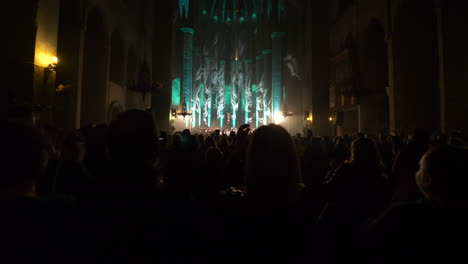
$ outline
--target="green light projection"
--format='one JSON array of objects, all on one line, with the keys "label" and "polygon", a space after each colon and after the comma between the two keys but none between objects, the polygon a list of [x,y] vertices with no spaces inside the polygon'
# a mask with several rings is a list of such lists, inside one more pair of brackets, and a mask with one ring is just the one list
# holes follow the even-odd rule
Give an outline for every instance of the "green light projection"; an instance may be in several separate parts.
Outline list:
[{"label": "green light projection", "polygon": [[[249,114],[253,108],[252,107],[252,92],[251,87],[253,75],[252,66],[253,59],[246,59],[244,60],[245,66],[245,79],[244,90],[245,90],[243,95],[245,104],[244,102],[243,108],[245,117],[245,123],[251,123],[252,120],[249,119]],[[250,118],[254,115],[250,114]]]},{"label": "green light projection", "polygon": [[180,78],[176,78],[172,80],[172,96],[171,105],[174,106],[180,106],[180,98],[181,82]]},{"label": "green light projection", "polygon": [[[179,29],[184,33],[183,57],[183,71],[182,69],[183,75],[182,83],[183,89],[184,103],[188,109],[192,109],[192,113],[195,113],[194,104],[192,104],[192,74],[193,52],[193,36],[195,31],[191,28],[184,27]],[[192,125],[194,126],[195,117],[191,119],[193,119]]]},{"label": "green light projection", "polygon": [[258,94],[257,86],[256,84],[252,84],[252,109],[254,109],[255,113],[256,114],[252,117],[255,119],[255,127],[258,127],[258,112],[256,102],[257,104],[257,92]]},{"label": "green light projection", "polygon": [[[263,92],[262,96],[263,100],[263,125],[267,125],[269,116],[271,113],[269,108],[268,95],[268,88],[266,84],[266,82],[264,79],[263,84]],[[264,71],[268,70],[266,67],[267,64],[266,63],[268,58],[270,58],[266,56],[271,56],[272,50],[270,49],[266,49],[262,51],[262,52],[264,59]]]},{"label": "green light projection", "polygon": [[273,50],[272,65],[272,108],[273,118],[276,113],[281,112],[282,83],[282,56],[281,52],[282,46],[282,40],[285,35],[285,32],[275,32],[271,34]]},{"label": "green light projection", "polygon": [[188,19],[189,11],[189,0],[179,0],[179,13],[180,17],[182,17],[186,19]]},{"label": "green light projection", "polygon": [[205,95],[205,86],[202,82],[200,85],[200,111],[198,113],[198,126],[201,127],[202,125],[202,114],[204,107],[205,101],[204,103]]},{"label": "green light projection", "polygon": [[225,72],[225,63],[224,59],[219,61],[218,82],[218,95],[216,99],[217,99],[217,116],[220,123],[220,128],[223,128],[224,122],[224,118],[225,98],[225,76],[224,78]]},{"label": "green light projection", "polygon": [[224,108],[226,113],[232,113],[231,100],[232,92],[232,88],[230,84],[226,84],[224,90],[225,98],[224,100],[225,104]]}]

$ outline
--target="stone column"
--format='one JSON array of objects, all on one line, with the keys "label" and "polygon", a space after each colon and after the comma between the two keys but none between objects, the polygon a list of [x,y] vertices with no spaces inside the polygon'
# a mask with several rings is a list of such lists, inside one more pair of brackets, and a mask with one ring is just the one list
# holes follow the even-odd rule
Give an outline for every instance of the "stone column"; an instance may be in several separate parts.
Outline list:
[{"label": "stone column", "polygon": [[275,114],[281,111],[281,104],[282,82],[282,52],[283,40],[285,36],[285,32],[275,32],[271,34],[272,42],[272,49],[273,47],[272,54],[272,92],[271,96],[272,100],[272,107],[271,111],[273,116],[272,115],[273,120]]},{"label": "stone column", "polygon": [[[195,114],[194,104],[191,103],[192,97],[192,73],[193,51],[193,36],[195,32],[192,28],[184,27],[179,29],[183,32],[183,42],[182,75],[183,73],[182,80],[182,87],[183,91],[182,95],[183,99],[182,102],[187,108],[187,110],[192,110],[192,113]],[[191,120],[195,120],[193,116]],[[191,124],[194,125],[194,123]]]},{"label": "stone column", "polygon": [[224,78],[225,72],[225,61],[223,60],[219,60],[218,67],[218,88],[217,99],[218,97],[217,104],[218,102],[217,109],[217,118],[219,121],[219,127],[222,129],[224,125],[224,120],[225,94],[225,76]]},{"label": "stone column", "polygon": [[272,50],[270,49],[266,49],[262,51],[263,57],[263,76],[264,80],[263,93],[262,98],[263,96],[263,125],[267,125],[270,117],[270,121],[272,117],[273,116],[268,116],[272,113],[271,108],[269,112],[269,98],[271,98],[272,76],[272,55],[271,57]]}]

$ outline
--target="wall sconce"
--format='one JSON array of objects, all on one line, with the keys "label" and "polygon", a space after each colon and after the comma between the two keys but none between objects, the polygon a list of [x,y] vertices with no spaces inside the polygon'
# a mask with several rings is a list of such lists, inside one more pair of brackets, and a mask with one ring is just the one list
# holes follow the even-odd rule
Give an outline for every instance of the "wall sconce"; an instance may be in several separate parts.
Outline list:
[{"label": "wall sconce", "polygon": [[51,59],[51,63],[46,67],[45,68],[46,73],[49,73],[56,72],[57,65],[58,61],[58,58],[56,57],[52,57]]}]

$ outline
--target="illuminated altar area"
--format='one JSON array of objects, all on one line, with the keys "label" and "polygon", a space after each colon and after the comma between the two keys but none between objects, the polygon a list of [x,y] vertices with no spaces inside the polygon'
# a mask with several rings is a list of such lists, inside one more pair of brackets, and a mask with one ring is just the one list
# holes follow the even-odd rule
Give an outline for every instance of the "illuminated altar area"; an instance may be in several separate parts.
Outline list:
[{"label": "illuminated altar area", "polygon": [[[256,0],[212,0],[200,1],[178,0],[177,5],[177,12],[174,24],[175,35],[173,40],[174,44],[172,78],[171,118],[177,129],[188,128],[198,130],[214,129],[231,130],[246,122],[254,128],[270,123],[281,123],[287,116],[280,115],[285,107],[295,112],[303,127],[302,120],[311,120],[311,115],[301,103],[295,104],[296,99],[300,102],[300,90],[304,85],[297,68],[296,43],[301,37],[297,27],[297,21],[288,19],[292,7],[287,0],[266,1]],[[294,45],[288,42],[288,38],[294,41]]]}]

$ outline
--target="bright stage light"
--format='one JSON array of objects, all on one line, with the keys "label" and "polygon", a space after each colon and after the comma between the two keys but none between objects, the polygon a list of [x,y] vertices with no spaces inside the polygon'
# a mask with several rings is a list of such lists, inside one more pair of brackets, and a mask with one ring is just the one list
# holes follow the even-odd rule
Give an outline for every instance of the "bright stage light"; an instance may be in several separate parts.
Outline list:
[{"label": "bright stage light", "polygon": [[279,112],[275,114],[275,124],[279,124],[284,121],[285,118],[281,112]]}]

